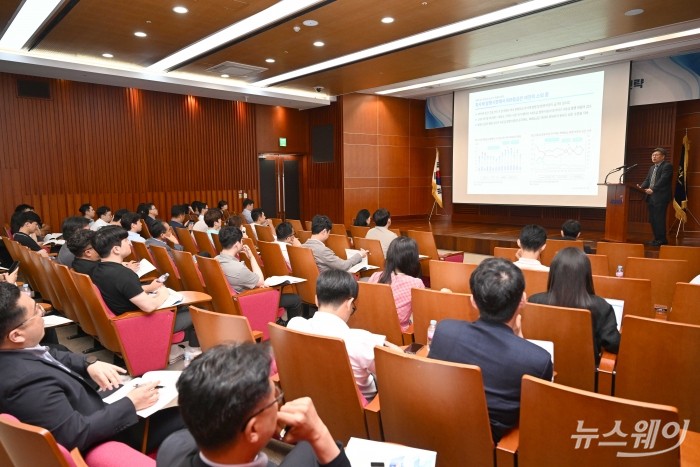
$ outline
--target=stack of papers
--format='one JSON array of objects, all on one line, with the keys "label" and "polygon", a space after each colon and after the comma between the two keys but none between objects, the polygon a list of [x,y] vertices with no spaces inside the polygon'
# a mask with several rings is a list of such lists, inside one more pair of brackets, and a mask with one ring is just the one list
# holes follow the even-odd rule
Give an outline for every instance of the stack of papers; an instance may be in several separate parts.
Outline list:
[{"label": "stack of papers", "polygon": [[58,315],[48,315],[43,317],[44,323],[44,328],[47,328],[61,326],[71,324],[73,323],[73,321],[65,317]]},{"label": "stack of papers", "polygon": [[182,371],[165,371],[153,371],[145,373],[142,377],[135,378],[129,381],[124,383],[122,387],[109,396],[102,400],[106,403],[111,404],[121,399],[134,389],[143,384],[154,381],[159,381],[159,396],[158,401],[152,406],[136,412],[139,416],[146,418],[159,410],[177,405],[177,395],[176,383]]},{"label": "stack of papers", "polygon": [[367,440],[352,437],[345,450],[347,456],[352,466],[370,466],[381,465],[385,467],[434,467],[436,463],[437,452],[414,448],[391,443],[387,443]]},{"label": "stack of papers", "polygon": [[168,298],[161,304],[159,308],[166,308],[174,306],[183,301],[184,297],[181,293],[169,288],[165,287],[169,294]]},{"label": "stack of papers", "polygon": [[[347,271],[351,273],[356,273],[363,270],[380,269],[376,266],[368,264],[368,258],[364,257],[361,262],[355,265]],[[348,259],[356,254],[360,255],[360,251],[355,249],[346,249],[346,258]]]},{"label": "stack of papers", "polygon": [[50,233],[52,234],[48,234],[44,237],[43,244],[48,245],[54,244],[55,245],[61,245],[65,244],[66,241],[63,239],[61,239],[62,235],[62,233]]},{"label": "stack of papers", "polygon": [[139,269],[138,267],[137,274],[139,278],[140,278],[149,273],[157,269],[156,268],[156,267],[146,259],[142,259],[139,263]]},{"label": "stack of papers", "polygon": [[306,279],[293,276],[286,275],[284,276],[271,276],[265,279],[264,285],[270,287],[298,283],[305,282]]}]

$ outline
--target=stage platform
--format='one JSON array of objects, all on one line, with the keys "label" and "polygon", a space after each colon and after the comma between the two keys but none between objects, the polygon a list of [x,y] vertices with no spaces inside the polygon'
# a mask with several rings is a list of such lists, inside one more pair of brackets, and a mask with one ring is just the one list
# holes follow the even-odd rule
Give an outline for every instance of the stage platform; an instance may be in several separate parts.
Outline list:
[{"label": "stage platform", "polygon": [[[437,247],[441,249],[457,250],[484,255],[493,255],[493,247],[517,247],[516,240],[523,225],[482,224],[458,222],[452,222],[446,219],[435,218],[431,221],[423,220],[392,220],[392,228],[398,228],[403,232],[407,230],[427,230],[433,232],[436,240]],[[583,230],[580,238],[595,252],[597,248],[597,243],[604,241],[604,231],[589,231]],[[675,239],[675,230],[668,235],[669,245],[700,246],[700,237],[681,237]],[[658,257],[659,247],[645,246],[645,257]],[[650,232],[648,237],[629,238],[629,243],[644,243],[652,239]],[[547,229],[549,238],[560,237],[560,232],[556,229]]]}]

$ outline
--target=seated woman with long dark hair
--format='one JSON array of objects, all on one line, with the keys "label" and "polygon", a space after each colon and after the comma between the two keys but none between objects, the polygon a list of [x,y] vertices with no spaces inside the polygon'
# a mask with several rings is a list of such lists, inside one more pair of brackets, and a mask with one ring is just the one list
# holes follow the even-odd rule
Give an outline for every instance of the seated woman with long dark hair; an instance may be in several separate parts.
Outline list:
[{"label": "seated woman with long dark hair", "polygon": [[411,237],[399,236],[391,242],[387,251],[384,271],[373,273],[368,282],[388,284],[391,286],[402,331],[406,331],[411,323],[412,312],[411,301],[411,288],[426,288],[421,278],[421,271],[417,243]]},{"label": "seated woman with long dark hair", "polygon": [[548,280],[548,292],[535,294],[529,298],[529,302],[564,307],[586,309],[591,312],[596,363],[600,361],[600,354],[602,349],[615,354],[618,352],[620,337],[617,327],[613,307],[604,299],[595,295],[592,277],[590,260],[581,249],[569,247],[561,250],[557,253],[551,264]]},{"label": "seated woman with long dark hair", "polygon": [[365,209],[361,209],[357,214],[353,222],[353,226],[358,226],[365,227],[369,226],[370,222],[371,215],[369,210]]}]

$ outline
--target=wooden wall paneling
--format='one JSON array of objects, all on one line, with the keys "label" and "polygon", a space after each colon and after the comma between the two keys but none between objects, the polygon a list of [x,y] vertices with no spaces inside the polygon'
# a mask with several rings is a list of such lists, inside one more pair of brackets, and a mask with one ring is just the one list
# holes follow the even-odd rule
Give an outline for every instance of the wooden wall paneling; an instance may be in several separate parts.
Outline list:
[{"label": "wooden wall paneling", "polygon": [[50,100],[18,98],[15,91],[16,75],[0,74],[0,131],[5,138],[0,148],[0,180],[3,196],[0,206],[0,219],[8,221],[16,204],[27,202],[36,206],[42,218],[56,230],[65,216],[76,215],[79,204],[90,201],[95,207],[106,203],[114,210],[124,207],[133,210],[139,202],[151,200],[158,205],[161,217],[169,217],[170,206],[175,202],[189,203],[198,197],[214,205],[226,192],[232,202],[238,189],[257,197],[257,170],[255,124],[255,105],[250,104],[58,80],[51,80],[52,96]]}]

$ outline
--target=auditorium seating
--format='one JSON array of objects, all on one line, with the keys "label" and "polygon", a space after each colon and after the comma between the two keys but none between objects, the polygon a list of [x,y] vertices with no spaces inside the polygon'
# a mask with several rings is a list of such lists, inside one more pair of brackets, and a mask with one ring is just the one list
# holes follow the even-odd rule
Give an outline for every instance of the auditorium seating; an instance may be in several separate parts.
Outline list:
[{"label": "auditorium seating", "polygon": [[388,341],[396,345],[406,345],[413,342],[413,331],[412,326],[404,333],[402,332],[392,291],[391,286],[387,284],[383,284],[363,282],[358,282],[359,289],[358,297],[355,301],[356,311],[348,321],[348,326],[352,328],[363,329],[379,335],[384,335]]},{"label": "auditorium seating", "polygon": [[469,281],[471,275],[478,265],[474,264],[460,263],[431,260],[429,261],[430,275],[431,279],[430,284],[431,289],[436,290],[440,290],[444,288],[456,293],[471,293]]},{"label": "auditorium seating", "polygon": [[675,290],[671,310],[668,316],[669,321],[689,324],[700,325],[700,284],[692,284],[679,282],[675,284]]},{"label": "auditorium seating", "polygon": [[626,271],[627,258],[632,257],[639,257],[643,258],[645,255],[643,244],[622,243],[610,242],[603,242],[601,241],[597,243],[596,252],[597,254],[606,255],[608,258],[608,275],[614,276],[619,264],[624,267],[622,268]]},{"label": "auditorium seating", "polygon": [[456,293],[449,293],[428,289],[419,289],[415,288],[411,289],[414,332],[414,341],[423,344],[427,344],[427,331],[430,321],[434,319],[439,322],[444,319],[458,319],[470,321],[474,321],[478,319],[479,313],[477,309],[471,305],[471,295]]},{"label": "auditorium seating", "polygon": [[202,351],[206,351],[210,348],[220,344],[224,344],[248,342],[255,342],[256,338],[262,338],[262,332],[258,331],[254,333],[251,328],[247,318],[244,316],[225,314],[204,310],[204,309],[193,306],[189,308],[193,323]]},{"label": "auditorium seating", "polygon": [[570,247],[577,248],[583,250],[584,248],[584,242],[580,240],[566,240],[548,239],[546,243],[546,248],[542,251],[540,260],[542,264],[549,266],[558,251],[565,248]]}]

